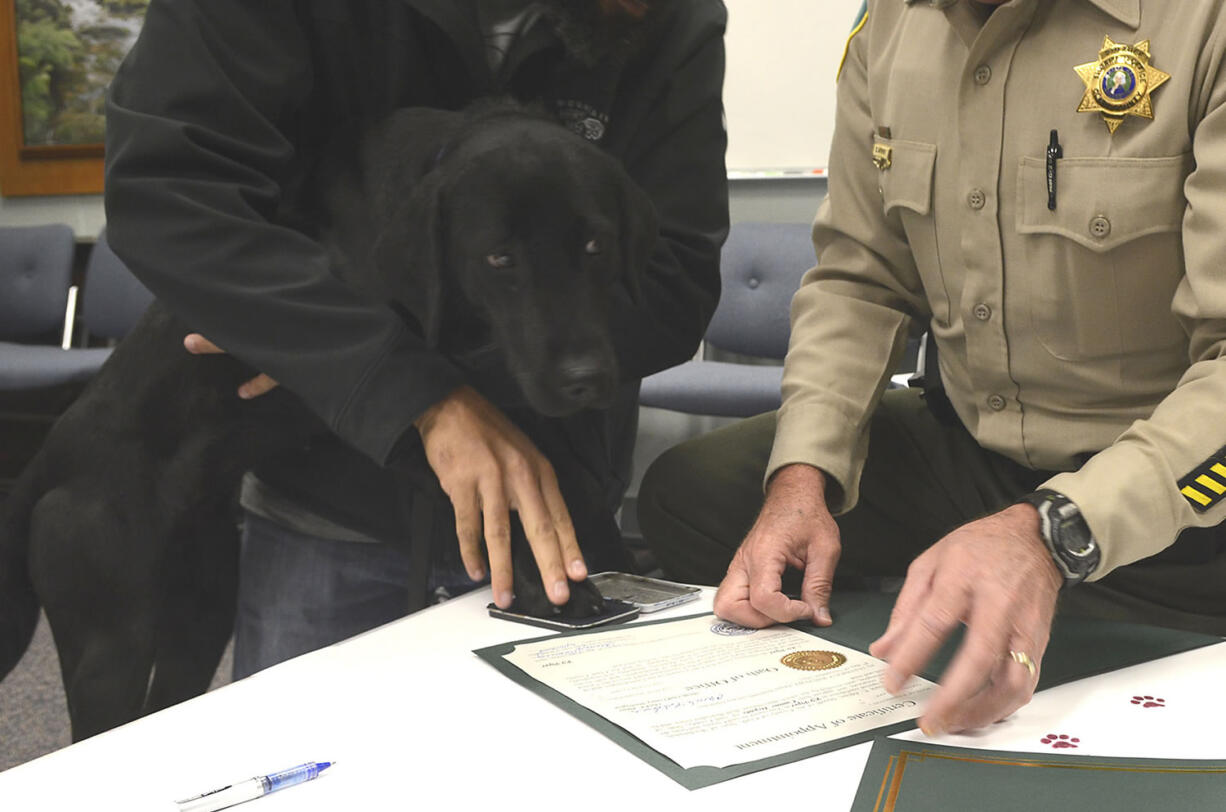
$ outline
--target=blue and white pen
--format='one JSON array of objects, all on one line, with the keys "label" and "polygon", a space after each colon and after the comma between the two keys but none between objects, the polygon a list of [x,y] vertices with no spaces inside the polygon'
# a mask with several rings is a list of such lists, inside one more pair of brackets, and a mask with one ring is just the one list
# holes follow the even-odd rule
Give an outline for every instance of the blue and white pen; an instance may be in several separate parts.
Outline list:
[{"label": "blue and white pen", "polygon": [[331,766],[333,762],[309,762],[298,766],[264,776],[257,776],[245,781],[224,787],[177,802],[181,812],[212,812],[234,806],[276,791],[314,779],[325,769]]}]

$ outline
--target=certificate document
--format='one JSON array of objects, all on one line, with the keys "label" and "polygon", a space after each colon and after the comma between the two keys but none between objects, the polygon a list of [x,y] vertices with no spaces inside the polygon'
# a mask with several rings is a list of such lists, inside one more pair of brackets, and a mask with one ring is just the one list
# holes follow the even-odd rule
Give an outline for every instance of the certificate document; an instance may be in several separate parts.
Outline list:
[{"label": "certificate document", "polygon": [[533,678],[619,726],[684,769],[701,766],[722,767],[758,760],[915,719],[935,684],[917,677],[900,694],[891,696],[881,688],[882,663],[866,654],[783,625],[755,631],[708,615],[660,623],[622,626],[595,633],[517,643],[503,658]]}]

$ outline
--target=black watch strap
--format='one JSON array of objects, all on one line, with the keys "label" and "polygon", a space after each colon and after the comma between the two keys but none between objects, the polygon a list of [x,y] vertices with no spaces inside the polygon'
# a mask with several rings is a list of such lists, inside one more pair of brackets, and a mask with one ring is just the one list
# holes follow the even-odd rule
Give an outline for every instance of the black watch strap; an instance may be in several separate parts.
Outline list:
[{"label": "black watch strap", "polygon": [[1098,568],[1101,557],[1100,549],[1079,509],[1068,497],[1054,490],[1042,489],[1022,497],[1019,501],[1029,503],[1038,510],[1040,521],[1040,534],[1064,580],[1064,588],[1080,583]]}]

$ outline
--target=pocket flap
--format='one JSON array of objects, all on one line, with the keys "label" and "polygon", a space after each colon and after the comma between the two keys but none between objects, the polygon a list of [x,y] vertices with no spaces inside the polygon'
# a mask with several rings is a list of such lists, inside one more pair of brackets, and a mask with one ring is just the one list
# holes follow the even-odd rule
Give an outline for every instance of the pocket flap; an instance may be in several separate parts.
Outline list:
[{"label": "pocket flap", "polygon": [[1178,231],[1181,227],[1186,204],[1182,188],[1192,165],[1191,153],[1163,158],[1065,158],[1057,162],[1056,210],[1049,210],[1045,159],[1025,156],[1019,162],[1017,230],[1024,234],[1058,234],[1096,252],[1106,252],[1139,237],[1156,233]]},{"label": "pocket flap", "polygon": [[885,213],[896,207],[908,208],[920,215],[930,214],[933,176],[936,153],[936,145],[917,142],[877,138],[874,144],[888,147],[890,151],[890,165],[879,173]]}]

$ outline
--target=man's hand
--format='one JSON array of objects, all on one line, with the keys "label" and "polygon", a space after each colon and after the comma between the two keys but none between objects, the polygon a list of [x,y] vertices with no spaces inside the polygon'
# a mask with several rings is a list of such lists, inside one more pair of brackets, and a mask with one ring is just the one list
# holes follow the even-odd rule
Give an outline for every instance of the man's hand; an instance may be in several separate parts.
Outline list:
[{"label": "man's hand", "polygon": [[[830,625],[829,602],[835,568],[841,552],[838,528],[825,503],[825,474],[819,469],[805,464],[792,464],[781,469],[770,479],[764,504],[754,525],[737,551],[719,588],[714,603],[715,613],[722,618],[750,627],[759,627],[808,619],[822,626]],[[782,592],[782,577],[788,566],[803,570],[801,600],[791,599]]]},{"label": "man's hand", "polygon": [[[1037,682],[1037,667],[1047,646],[1061,577],[1040,536],[1038,514],[1031,505],[1016,505],[958,528],[920,555],[911,565],[884,635],[869,648],[872,654],[889,662],[883,685],[893,693],[924,666],[959,624],[966,624],[965,638],[919,723],[928,736],[980,727],[1007,717],[1030,700]],[[1010,651],[1026,653],[1036,666],[1036,673],[1011,658]]]},{"label": "man's hand", "polygon": [[[245,399],[251,399],[264,394],[278,386],[277,381],[262,373],[240,385],[238,389],[238,397]],[[184,340],[184,346],[191,354],[226,354],[223,350],[200,334],[193,333],[186,336]]]},{"label": "man's hand", "polygon": [[537,563],[548,598],[558,606],[569,600],[568,577],[579,582],[588,574],[552,465],[531,442],[501,411],[470,387],[461,386],[414,421],[422,437],[428,462],[453,505],[462,559],[469,576],[476,581],[485,575],[485,562],[480,549],[483,535],[488,549],[491,581],[496,604],[505,609],[513,600],[510,522],[509,511],[517,510]]}]

